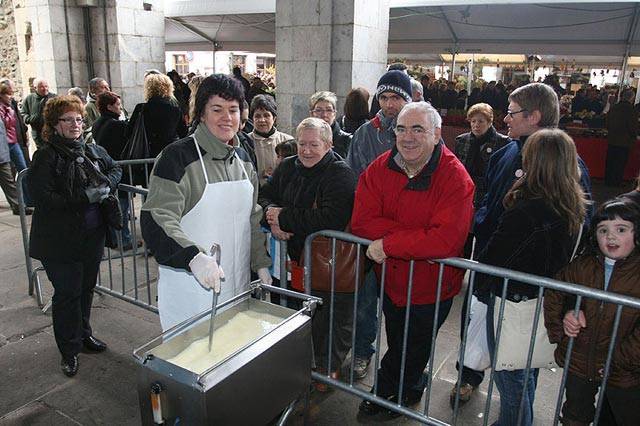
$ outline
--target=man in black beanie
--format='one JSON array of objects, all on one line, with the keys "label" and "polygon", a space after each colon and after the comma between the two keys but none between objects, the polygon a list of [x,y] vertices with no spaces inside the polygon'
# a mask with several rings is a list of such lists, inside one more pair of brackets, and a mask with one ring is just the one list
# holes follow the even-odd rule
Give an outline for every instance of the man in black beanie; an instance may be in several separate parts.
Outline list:
[{"label": "man in black beanie", "polygon": [[[392,70],[385,73],[380,79],[377,86],[376,95],[381,108],[373,119],[363,125],[354,133],[347,157],[347,162],[358,176],[380,155],[394,147],[396,139],[393,130],[395,126],[397,116],[403,107],[412,100],[412,90],[410,78],[404,71]],[[362,379],[367,375],[369,363],[374,352],[373,343],[376,337],[377,325],[376,317],[377,313],[377,280],[375,274],[371,268],[366,275],[364,285],[359,294],[357,312],[357,328],[355,345],[353,352],[355,359],[355,375],[357,379]]]}]

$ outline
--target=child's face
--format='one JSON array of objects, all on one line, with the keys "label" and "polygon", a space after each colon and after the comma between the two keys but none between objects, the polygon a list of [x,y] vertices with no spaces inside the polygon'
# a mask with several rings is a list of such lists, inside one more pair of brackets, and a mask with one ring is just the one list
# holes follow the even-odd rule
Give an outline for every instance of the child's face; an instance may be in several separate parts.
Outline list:
[{"label": "child's face", "polygon": [[634,238],[635,229],[632,222],[620,219],[618,216],[613,220],[606,220],[602,221],[597,224],[596,232],[599,249],[605,256],[615,260],[623,259],[629,256],[635,247]]}]

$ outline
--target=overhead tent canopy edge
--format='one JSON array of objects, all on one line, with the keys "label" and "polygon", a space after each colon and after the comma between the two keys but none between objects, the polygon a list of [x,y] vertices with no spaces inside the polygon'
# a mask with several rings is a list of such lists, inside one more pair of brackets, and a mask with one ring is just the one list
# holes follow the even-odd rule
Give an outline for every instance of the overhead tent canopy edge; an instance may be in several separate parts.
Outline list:
[{"label": "overhead tent canopy edge", "polygon": [[[606,58],[605,63],[613,61],[621,64],[627,48],[631,56],[640,56],[640,44],[637,28],[631,31],[634,15],[638,13],[637,2],[622,2],[609,3],[592,1],[566,2],[541,1],[534,3],[516,0],[507,1],[493,0],[479,2],[420,0],[391,0],[389,32],[389,57],[396,57],[453,52],[476,54],[530,54],[564,56],[567,61],[585,59],[585,63],[597,63],[596,57]],[[211,40],[219,41],[221,50],[237,50],[275,53],[275,0],[262,2],[223,0],[181,1],[166,2],[165,11],[166,50],[211,50]]]}]

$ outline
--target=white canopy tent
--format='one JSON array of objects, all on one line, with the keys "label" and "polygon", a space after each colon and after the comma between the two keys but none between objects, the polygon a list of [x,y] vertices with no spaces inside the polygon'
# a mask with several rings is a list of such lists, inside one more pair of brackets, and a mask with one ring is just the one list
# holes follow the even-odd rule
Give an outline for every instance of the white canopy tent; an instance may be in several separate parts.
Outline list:
[{"label": "white canopy tent", "polygon": [[[611,3],[591,1],[569,2],[542,1],[533,3],[517,0],[485,0],[480,4],[470,1],[390,0],[389,56],[424,60],[428,62],[439,62],[441,53],[506,54],[540,55],[542,62],[554,63],[562,59],[580,64],[596,66],[621,66],[625,54],[640,57],[640,36],[637,29],[640,12],[640,2],[619,2]],[[165,33],[167,50],[213,50],[237,50],[275,53],[275,0],[260,1],[218,0],[176,0],[165,4]]]}]

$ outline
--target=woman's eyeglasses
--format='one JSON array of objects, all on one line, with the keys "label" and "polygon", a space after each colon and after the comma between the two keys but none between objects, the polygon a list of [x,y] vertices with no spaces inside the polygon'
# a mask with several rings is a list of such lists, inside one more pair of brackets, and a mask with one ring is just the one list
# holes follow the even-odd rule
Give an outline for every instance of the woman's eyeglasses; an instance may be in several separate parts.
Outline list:
[{"label": "woman's eyeglasses", "polygon": [[65,122],[63,123],[70,125],[74,123],[78,124],[80,125],[84,123],[84,119],[82,118],[61,118],[57,121],[61,122]]}]

